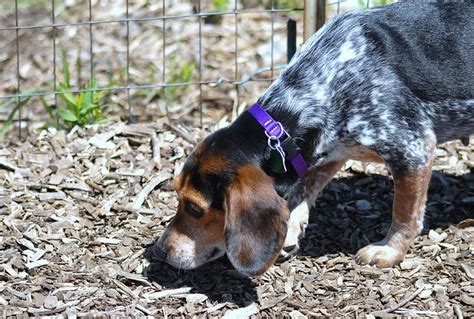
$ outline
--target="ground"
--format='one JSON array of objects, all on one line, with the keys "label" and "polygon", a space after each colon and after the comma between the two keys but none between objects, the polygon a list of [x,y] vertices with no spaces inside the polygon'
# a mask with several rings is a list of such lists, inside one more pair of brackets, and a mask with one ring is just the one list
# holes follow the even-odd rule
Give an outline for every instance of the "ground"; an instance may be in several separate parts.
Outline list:
[{"label": "ground", "polygon": [[176,196],[173,190],[173,178],[192,148],[191,136],[203,136],[201,131],[187,132],[178,127],[170,127],[160,121],[152,125],[129,125],[118,123],[73,130],[69,133],[52,129],[22,142],[10,141],[0,147],[0,315],[17,317],[59,315],[74,317],[95,316],[221,317],[238,318],[326,316],[368,317],[397,315],[443,317],[473,317],[474,301],[473,239],[474,233],[473,206],[474,200],[473,143],[466,147],[459,142],[448,143],[438,149],[434,175],[431,182],[424,233],[413,243],[405,261],[394,269],[379,269],[355,264],[354,253],[363,245],[382,238],[389,225],[391,200],[393,195],[392,183],[382,166],[351,162],[321,194],[299,254],[291,259],[279,262],[260,278],[244,278],[224,258],[192,271],[177,270],[165,264],[149,263],[144,254],[147,248],[162,231],[175,212]]},{"label": "ground", "polygon": [[[192,85],[169,91],[167,101],[163,89],[137,88],[130,90],[130,109],[126,90],[111,90],[104,111],[109,123],[74,129],[70,132],[52,129],[40,131],[47,116],[38,97],[32,98],[22,116],[29,120],[14,123],[5,140],[0,141],[0,317],[62,316],[75,317],[143,316],[166,317],[287,317],[298,318],[320,316],[352,317],[397,316],[474,317],[473,253],[474,219],[474,141],[467,147],[456,141],[439,147],[427,207],[424,233],[413,243],[405,262],[392,269],[379,269],[355,264],[354,255],[358,248],[383,237],[389,225],[393,191],[392,182],[383,167],[350,162],[320,196],[298,256],[279,262],[260,278],[243,278],[224,258],[192,271],[177,270],[165,264],[150,263],[146,258],[147,247],[161,234],[175,212],[176,196],[173,190],[173,180],[193,146],[193,142],[229,119],[257,99],[277,74],[278,70],[260,73],[255,80],[238,86],[227,83],[201,85]],[[93,26],[90,40],[88,1],[56,1],[55,21],[59,26],[52,30],[51,0],[19,0],[19,26],[47,26],[19,31],[20,86],[23,93],[33,90],[52,93],[55,69],[58,83],[64,79],[63,60],[69,61],[72,89],[83,88],[90,79],[90,43],[93,47],[94,76],[101,87],[120,87],[127,84],[127,27],[125,22],[101,23]],[[202,81],[242,80],[257,70],[271,65],[271,50],[275,66],[286,62],[286,23],[289,16],[298,21],[298,46],[302,41],[302,11],[287,13],[255,13],[270,1],[247,0],[237,1],[239,8],[249,11],[238,15],[238,36],[235,35],[235,14],[227,14],[218,24],[202,21]],[[199,80],[199,24],[195,17],[151,21],[146,18],[164,15],[161,3],[145,0],[130,1],[130,16],[143,20],[129,22],[130,58],[130,85],[138,86]],[[0,31],[0,97],[15,94],[18,87],[16,31]],[[126,0],[91,0],[93,21],[124,20]],[[167,1],[166,14],[176,16],[193,14],[193,1]],[[11,1],[0,4],[0,28],[15,27],[14,5]],[[330,2],[327,15],[357,7],[362,1]],[[16,99],[0,110],[0,126],[4,124],[16,103]],[[274,1],[278,6],[289,4],[302,8],[303,0]],[[202,11],[212,11],[214,1],[202,1]],[[44,98],[51,107],[55,102],[54,93]],[[164,124],[167,107],[173,125]],[[202,105],[204,129],[198,130]],[[129,119],[142,124],[128,125],[121,122]],[[182,75],[191,68],[190,79]],[[54,43],[56,47],[56,68],[54,64]],[[273,47],[271,21],[274,22]],[[18,126],[24,134],[19,139]]]}]

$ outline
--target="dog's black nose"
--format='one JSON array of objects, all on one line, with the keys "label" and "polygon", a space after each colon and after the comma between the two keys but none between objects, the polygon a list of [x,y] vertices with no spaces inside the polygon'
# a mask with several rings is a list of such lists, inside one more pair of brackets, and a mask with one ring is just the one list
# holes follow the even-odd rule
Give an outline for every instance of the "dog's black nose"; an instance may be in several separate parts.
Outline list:
[{"label": "dog's black nose", "polygon": [[167,248],[157,243],[155,243],[153,247],[153,254],[155,258],[161,260],[161,261],[165,261],[167,257],[167,252],[168,254]]}]

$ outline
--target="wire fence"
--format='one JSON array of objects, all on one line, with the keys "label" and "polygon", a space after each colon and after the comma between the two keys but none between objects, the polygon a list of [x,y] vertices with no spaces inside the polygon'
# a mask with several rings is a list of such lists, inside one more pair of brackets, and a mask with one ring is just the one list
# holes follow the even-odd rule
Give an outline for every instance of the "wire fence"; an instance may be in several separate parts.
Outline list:
[{"label": "wire fence", "polygon": [[[305,7],[312,1],[325,8],[323,18],[358,7],[380,5],[379,1],[366,0],[358,1],[329,1],[315,0],[303,1],[293,0],[245,1],[241,0],[215,1],[198,0],[178,1],[162,0],[155,3],[151,14],[148,14],[147,6],[131,0],[122,0],[113,2],[92,0],[86,0],[86,15],[70,22],[71,15],[57,13],[60,4],[64,13],[64,3],[69,3],[70,7],[74,7],[75,0],[15,0],[10,2],[10,7],[4,4],[3,9],[8,12],[1,16],[0,35],[7,35],[14,40],[0,43],[10,51],[5,58],[0,55],[0,74],[10,85],[0,86],[0,102],[8,100],[17,111],[16,123],[20,140],[29,130],[31,107],[26,101],[35,97],[48,97],[47,103],[54,111],[58,103],[58,96],[86,92],[108,92],[121,93],[120,98],[129,121],[133,120],[135,101],[131,94],[140,90],[160,90],[161,104],[169,120],[173,116],[168,96],[173,88],[193,87],[197,92],[197,100],[196,107],[199,112],[199,124],[203,124],[204,86],[214,89],[223,85],[231,86],[235,91],[234,105],[240,105],[240,90],[243,85],[252,82],[271,82],[287,62],[275,58],[275,27],[277,18],[279,34],[286,33],[282,28],[282,19],[288,20],[291,14],[296,14],[296,19],[300,26]],[[65,40],[60,36],[69,28],[88,30],[80,35],[87,38],[87,58],[76,63],[77,72],[81,73],[84,64],[88,64],[88,83],[97,77],[101,57],[96,46],[102,35],[98,33],[98,28],[112,25],[119,25],[123,27],[121,37],[126,40],[120,45],[124,54],[123,82],[110,85],[100,85],[96,87],[81,87],[79,82],[76,88],[65,88],[59,84],[60,70],[59,41]],[[161,79],[153,79],[147,83],[132,81],[132,46],[135,53],[137,45],[133,38],[144,24],[151,24],[161,31]],[[222,37],[233,38],[233,47],[225,48],[232,52],[233,74],[220,75],[214,78],[204,77],[205,71],[203,60],[205,43],[203,33],[209,20],[233,17],[233,25],[222,26]],[[246,16],[256,17],[263,16],[270,17],[265,22],[270,28],[269,64],[251,69],[243,69],[244,64],[238,60],[242,50],[240,44],[242,19]],[[22,83],[27,82],[22,74],[22,67],[25,62],[20,52],[31,45],[22,41],[25,33],[36,33],[46,35],[51,40],[52,58],[47,60],[45,69],[52,70],[52,78],[46,88],[34,89],[34,84],[28,88]],[[194,51],[197,68],[194,77],[170,78],[177,66],[167,62],[170,56],[168,49],[172,44],[168,38],[175,36],[169,27],[176,21],[191,21],[195,22],[187,28],[197,32],[191,38],[194,42],[197,36],[197,55]],[[43,9],[49,6],[49,19],[38,19],[22,16],[22,6],[36,1],[43,3]],[[102,1],[113,10],[120,10],[120,14],[110,17],[99,16],[105,11],[96,12]],[[191,10],[178,11],[174,10],[176,3],[183,5],[189,3]],[[297,35],[294,29],[287,45],[295,47]],[[1,63],[6,61],[16,65],[12,76],[13,69],[3,68]],[[226,7],[215,10],[215,4],[224,3]],[[258,3],[253,7],[245,7],[246,2]],[[140,16],[134,11],[144,8]]]}]

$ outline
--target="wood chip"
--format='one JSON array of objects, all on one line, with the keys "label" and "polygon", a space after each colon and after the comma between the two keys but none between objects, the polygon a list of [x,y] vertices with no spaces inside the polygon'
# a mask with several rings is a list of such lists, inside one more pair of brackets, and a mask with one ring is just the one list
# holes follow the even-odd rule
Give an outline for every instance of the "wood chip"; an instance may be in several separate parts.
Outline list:
[{"label": "wood chip", "polygon": [[10,163],[0,159],[0,169],[4,169],[13,172],[17,171],[19,168],[14,165]]},{"label": "wood chip", "polygon": [[474,272],[473,267],[467,264],[464,263],[460,265],[463,270],[466,274],[469,279],[474,279]]},{"label": "wood chip", "polygon": [[63,192],[51,192],[47,193],[39,193],[38,196],[40,201],[50,201],[61,200],[65,200],[66,198],[66,194]]},{"label": "wood chip", "polygon": [[109,238],[101,237],[97,239],[97,242],[107,244],[111,244],[115,245],[120,243],[123,240],[113,238]]},{"label": "wood chip", "polygon": [[47,265],[49,264],[49,261],[42,259],[27,263],[24,265],[29,269],[31,269]]},{"label": "wood chip", "polygon": [[160,150],[162,142],[161,141],[154,133],[151,139],[152,147],[153,160],[157,165],[158,168],[161,168],[161,154]]},{"label": "wood chip", "polygon": [[241,308],[234,310],[229,310],[224,314],[223,319],[243,319],[248,318],[252,315],[256,315],[259,311],[257,306],[254,302],[248,306],[243,308]]},{"label": "wood chip", "polygon": [[379,311],[373,312],[372,314],[376,316],[383,316],[384,313],[388,313],[392,312],[405,305],[418,296],[425,288],[425,286],[421,286],[421,287],[417,289],[414,293],[408,296],[395,305],[386,309]]},{"label": "wood chip", "polygon": [[132,209],[137,210],[141,207],[146,198],[153,189],[154,189],[160,184],[167,180],[171,177],[171,175],[167,173],[160,173],[159,175],[152,178],[145,186],[142,190],[137,196],[134,200],[132,204]]},{"label": "wood chip", "polygon": [[100,134],[96,135],[89,139],[89,143],[101,149],[113,149],[117,146],[116,145],[115,143],[109,141],[111,138],[123,132],[125,125],[124,127],[123,123],[119,123],[119,124],[113,127],[110,131]]},{"label": "wood chip", "polygon": [[72,190],[79,190],[87,192],[90,192],[92,189],[85,183],[64,183],[66,184],[62,185],[62,188]]},{"label": "wood chip", "polygon": [[120,168],[119,168],[116,173],[120,175],[129,176],[135,176],[139,177],[144,175],[145,171],[145,169],[141,168],[137,169],[133,169],[124,167]]},{"label": "wood chip", "polygon": [[181,287],[183,288],[165,290],[156,292],[147,293],[143,294],[144,298],[148,299],[149,300],[154,300],[162,298],[164,298],[175,295],[181,295],[189,292],[193,289],[190,287]]}]

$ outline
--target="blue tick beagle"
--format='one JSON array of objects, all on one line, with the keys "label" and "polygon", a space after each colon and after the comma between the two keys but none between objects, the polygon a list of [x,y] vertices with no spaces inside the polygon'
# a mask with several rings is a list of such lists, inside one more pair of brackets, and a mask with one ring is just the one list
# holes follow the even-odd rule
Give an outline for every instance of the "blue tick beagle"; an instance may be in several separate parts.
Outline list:
[{"label": "blue tick beagle", "polygon": [[153,246],[154,256],[178,267],[190,270],[226,254],[237,270],[248,275],[260,275],[270,267],[284,247],[296,247],[308,219],[308,213],[318,194],[348,159],[382,162],[392,171],[395,189],[391,227],[384,239],[360,249],[355,257],[359,262],[388,268],[402,261],[413,239],[421,230],[435,147],[439,143],[455,139],[466,140],[474,131],[474,1],[438,2],[404,2],[378,8],[352,12],[336,16],[303,45],[288,66],[251,109],[245,112],[231,125],[212,134],[197,146],[186,162],[176,182],[179,203],[176,215],[164,233]]}]

